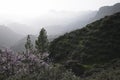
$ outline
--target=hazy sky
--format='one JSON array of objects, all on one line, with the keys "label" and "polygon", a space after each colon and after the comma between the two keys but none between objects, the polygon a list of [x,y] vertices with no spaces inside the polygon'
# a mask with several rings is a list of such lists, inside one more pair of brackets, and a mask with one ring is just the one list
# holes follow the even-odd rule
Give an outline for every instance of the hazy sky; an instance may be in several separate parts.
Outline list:
[{"label": "hazy sky", "polygon": [[[7,26],[11,28],[15,31],[21,33],[32,33],[37,32],[42,24],[47,24],[43,26],[49,27],[47,26],[50,22],[50,24],[54,23],[58,24],[57,22],[61,22],[63,21],[65,24],[65,18],[68,17],[74,16],[77,14],[73,14],[74,12],[79,14],[80,16],[80,12],[78,11],[91,11],[98,10],[100,7],[105,6],[114,5],[116,3],[120,2],[120,0],[0,0],[0,26],[1,24],[5,25],[8,24],[12,22],[16,22],[21,24],[19,25],[15,23],[13,27],[13,25],[9,25]],[[37,25],[31,25],[33,24],[32,22],[37,23],[41,23]],[[60,15],[58,14],[62,12],[68,12],[65,14],[61,14]],[[29,25],[25,27],[24,25],[28,24]],[[67,20],[71,20],[68,18],[67,18]],[[51,14],[51,13],[55,13],[56,14]],[[51,27],[48,28],[51,29]],[[58,21],[56,22],[54,21]],[[72,15],[71,14],[72,12]]]},{"label": "hazy sky", "polygon": [[34,16],[38,16],[42,14],[46,13],[50,11],[55,11],[53,10],[58,11],[80,11],[93,10],[97,10],[102,6],[108,5],[112,5],[118,2],[120,2],[120,0],[0,0],[0,15],[6,15],[10,16],[8,15],[14,16],[25,17]]}]

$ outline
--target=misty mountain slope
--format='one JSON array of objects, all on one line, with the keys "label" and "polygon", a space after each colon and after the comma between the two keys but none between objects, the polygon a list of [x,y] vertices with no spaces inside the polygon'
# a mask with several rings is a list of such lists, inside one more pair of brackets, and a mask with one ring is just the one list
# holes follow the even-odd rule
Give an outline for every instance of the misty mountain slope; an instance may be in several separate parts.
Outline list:
[{"label": "misty mountain slope", "polygon": [[22,38],[22,35],[20,35],[16,33],[7,27],[3,25],[0,25],[0,47],[9,47],[15,44],[15,42],[16,42]]},{"label": "misty mountain slope", "polygon": [[106,16],[111,15],[115,13],[120,12],[120,3],[118,3],[112,6],[105,6],[101,7],[98,11],[92,11],[87,14],[81,18],[81,17],[78,16],[76,19],[77,20],[75,20],[71,23],[68,25],[67,25],[65,30],[67,31],[67,30],[71,31],[77,29],[82,28],[82,27],[87,25],[88,24],[100,19]]},{"label": "misty mountain slope", "polygon": [[120,12],[120,3],[118,3],[112,6],[107,6],[101,7],[97,13],[97,16],[96,14],[95,19],[99,19],[109,15],[111,15],[115,13]]},{"label": "misty mountain slope", "polygon": [[74,60],[78,62],[78,63],[87,64],[97,64],[104,63],[116,58],[120,58],[120,13],[117,13],[111,16],[106,17],[92,23],[87,25],[87,26],[81,29],[76,30],[69,33],[63,35],[51,42],[50,49],[50,56],[49,56],[54,62],[61,63],[65,63],[69,61],[70,60]]},{"label": "misty mountain slope", "polygon": [[[15,45],[11,46],[11,49],[16,52],[26,51],[25,50],[25,45],[27,38],[28,37],[25,37],[15,43]],[[35,46],[35,40],[38,38],[36,36],[32,35],[30,35],[30,38],[33,45]]]},{"label": "misty mountain slope", "polygon": [[[66,24],[67,25],[62,25],[61,28],[61,34],[63,34],[67,32],[68,32],[81,28],[91,22],[91,19],[95,16],[97,12],[95,11],[84,11],[86,12],[82,11],[84,12],[78,12],[76,16],[75,14],[73,19],[71,19],[71,22]],[[58,30],[60,30],[59,28]]]},{"label": "misty mountain slope", "polygon": [[[59,29],[57,31],[61,34],[63,34],[67,32],[69,32],[73,30],[82,28],[83,26],[87,26],[86,25],[95,21],[106,16],[111,15],[117,12],[120,12],[120,3],[118,3],[112,6],[106,6],[102,7],[97,11],[87,11],[83,13],[85,14],[80,14],[80,12],[76,13],[78,14],[73,16],[75,16],[72,20],[71,18],[71,22],[65,25],[59,25],[57,26],[57,25],[53,27],[56,29]],[[54,30],[52,28],[49,30]],[[59,28],[56,28],[54,27],[58,27]]]},{"label": "misty mountain slope", "polygon": [[89,11],[82,16],[81,15],[76,17],[76,19],[72,22],[66,26],[65,30],[68,32],[76,29],[83,28],[81,27],[85,26],[93,21],[93,19],[97,13],[97,11]]},{"label": "misty mountain slope", "polygon": [[37,33],[39,31],[37,29],[33,27],[34,28],[30,28],[33,26],[29,26],[26,24],[24,24],[16,22],[12,22],[8,24],[7,24],[11,29],[17,33],[24,35],[30,34],[34,34],[33,35]]}]

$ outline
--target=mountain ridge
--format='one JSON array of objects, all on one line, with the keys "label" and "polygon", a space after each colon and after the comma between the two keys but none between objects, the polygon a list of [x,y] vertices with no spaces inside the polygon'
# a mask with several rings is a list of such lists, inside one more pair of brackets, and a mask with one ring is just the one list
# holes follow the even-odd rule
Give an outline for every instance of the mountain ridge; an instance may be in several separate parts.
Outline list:
[{"label": "mountain ridge", "polygon": [[1,37],[0,42],[0,47],[10,47],[10,46],[15,44],[15,42],[16,42],[23,37],[22,36],[22,35],[16,33],[6,26],[2,25],[0,25],[0,39]]}]

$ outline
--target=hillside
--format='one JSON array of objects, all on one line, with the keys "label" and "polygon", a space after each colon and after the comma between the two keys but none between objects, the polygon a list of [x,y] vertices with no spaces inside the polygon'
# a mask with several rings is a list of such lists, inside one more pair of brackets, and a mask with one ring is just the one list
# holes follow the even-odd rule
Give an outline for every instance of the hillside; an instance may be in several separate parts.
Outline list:
[{"label": "hillside", "polygon": [[117,13],[111,16],[106,16],[106,17],[92,23],[87,25],[87,26],[81,29],[76,30],[66,34],[58,38],[51,42],[50,49],[50,58],[53,62],[62,63],[64,64],[70,61],[74,61],[83,64],[102,64],[112,60],[113,59],[120,58],[120,24],[120,13]]},{"label": "hillside", "polygon": [[9,47],[15,44],[15,42],[16,42],[21,39],[22,35],[20,35],[16,33],[7,27],[3,25],[0,25],[0,48],[5,47]]}]

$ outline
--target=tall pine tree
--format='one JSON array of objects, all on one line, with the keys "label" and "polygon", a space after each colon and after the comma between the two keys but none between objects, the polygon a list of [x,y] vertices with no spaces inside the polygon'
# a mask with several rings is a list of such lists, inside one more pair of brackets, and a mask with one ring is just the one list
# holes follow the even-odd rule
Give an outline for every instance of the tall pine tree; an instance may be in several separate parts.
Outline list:
[{"label": "tall pine tree", "polygon": [[42,28],[39,34],[38,39],[37,41],[36,39],[36,48],[39,53],[41,53],[42,56],[43,54],[43,53],[48,51],[48,44],[47,33],[45,29],[43,28]]},{"label": "tall pine tree", "polygon": [[33,45],[30,38],[30,35],[28,35],[27,38],[27,40],[25,44],[26,52],[27,53],[34,51],[33,50]]}]

